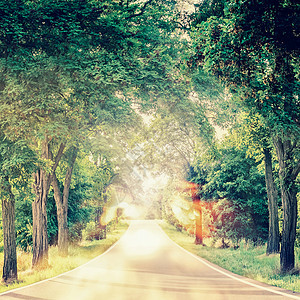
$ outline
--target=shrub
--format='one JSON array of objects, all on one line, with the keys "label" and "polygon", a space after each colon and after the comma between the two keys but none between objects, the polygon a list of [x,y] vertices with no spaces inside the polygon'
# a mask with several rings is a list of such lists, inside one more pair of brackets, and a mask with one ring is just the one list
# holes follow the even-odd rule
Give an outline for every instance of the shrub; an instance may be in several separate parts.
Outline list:
[{"label": "shrub", "polygon": [[238,246],[240,239],[246,239],[253,238],[253,221],[250,213],[246,210],[244,206],[236,202],[232,202],[227,199],[221,199],[216,201],[212,207],[212,237],[216,240],[220,239],[222,242],[222,248],[227,248],[231,243],[235,246]]}]

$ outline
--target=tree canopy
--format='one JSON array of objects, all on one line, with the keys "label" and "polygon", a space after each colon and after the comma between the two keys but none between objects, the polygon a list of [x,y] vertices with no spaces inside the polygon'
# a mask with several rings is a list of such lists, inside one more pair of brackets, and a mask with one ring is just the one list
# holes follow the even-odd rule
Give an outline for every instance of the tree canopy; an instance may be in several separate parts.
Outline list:
[{"label": "tree canopy", "polygon": [[[191,11],[186,1],[162,0],[109,0],[105,1],[93,0],[0,0],[0,192],[2,203],[5,266],[3,270],[3,281],[17,280],[16,263],[16,242],[24,249],[33,248],[33,267],[45,267],[48,263],[48,245],[57,239],[60,252],[66,256],[68,237],[75,240],[82,228],[78,223],[86,223],[94,218],[95,227],[110,200],[118,196],[131,198],[136,203],[146,197],[142,181],[155,174],[171,178],[171,185],[164,190],[168,195],[152,196],[142,200],[156,199],[159,208],[166,203],[166,212],[176,224],[172,203],[177,202],[186,215],[181,218],[201,222],[192,214],[203,212],[190,205],[203,205],[203,211],[212,214],[203,221],[215,235],[223,239],[260,238],[265,241],[267,234],[267,218],[273,204],[274,222],[278,223],[278,204],[282,204],[282,218],[281,269],[283,273],[292,270],[295,262],[294,247],[296,234],[298,181],[300,169],[299,36],[299,4],[294,0],[221,0],[203,0],[191,6],[196,10]],[[179,196],[181,179],[192,181],[191,185],[198,188],[198,194]],[[220,142],[216,133],[218,127],[226,131],[227,137]],[[17,241],[14,233],[15,201],[17,209]],[[276,198],[280,186],[281,202]],[[160,192],[160,188],[152,188],[151,193]],[[14,272],[9,271],[8,265],[13,265]]]},{"label": "tree canopy", "polygon": [[294,248],[297,214],[297,195],[296,179],[300,171],[299,154],[299,88],[299,33],[298,20],[300,5],[295,1],[283,1],[279,0],[265,1],[229,1],[220,2],[221,6],[216,6],[216,1],[203,1],[199,7],[205,11],[207,15],[203,15],[202,11],[196,12],[194,20],[194,29],[191,35],[194,45],[194,53],[191,60],[191,64],[204,69],[224,82],[233,94],[239,95],[245,105],[262,116],[272,138],[279,162],[280,172],[281,191],[284,215],[283,230],[283,238],[281,254],[281,269],[283,273],[294,268]]}]

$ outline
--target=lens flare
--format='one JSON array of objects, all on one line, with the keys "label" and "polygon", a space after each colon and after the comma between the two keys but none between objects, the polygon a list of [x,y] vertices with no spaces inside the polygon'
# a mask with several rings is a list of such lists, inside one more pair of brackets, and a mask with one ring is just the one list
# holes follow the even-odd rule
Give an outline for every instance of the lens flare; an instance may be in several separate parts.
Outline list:
[{"label": "lens flare", "polygon": [[153,254],[160,249],[163,243],[163,241],[160,237],[160,236],[146,229],[140,229],[129,236],[126,240],[126,244],[123,245],[124,251],[125,251],[127,255],[134,257],[141,256],[149,256]]}]

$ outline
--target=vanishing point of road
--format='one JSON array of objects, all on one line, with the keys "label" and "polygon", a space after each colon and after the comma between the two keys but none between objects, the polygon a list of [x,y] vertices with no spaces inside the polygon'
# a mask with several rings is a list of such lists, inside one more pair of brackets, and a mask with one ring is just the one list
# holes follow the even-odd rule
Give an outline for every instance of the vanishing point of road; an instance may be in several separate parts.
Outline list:
[{"label": "vanishing point of road", "polygon": [[170,240],[160,227],[155,221],[132,221],[129,228],[120,240],[105,253],[86,264],[72,271],[42,282],[0,294],[0,299],[19,299],[42,300],[54,299],[67,300],[96,300],[100,299],[111,300],[136,300],[188,300],[199,299],[215,300],[219,299],[238,300],[257,300],[300,299],[300,294],[273,287],[233,274],[189,253]]}]

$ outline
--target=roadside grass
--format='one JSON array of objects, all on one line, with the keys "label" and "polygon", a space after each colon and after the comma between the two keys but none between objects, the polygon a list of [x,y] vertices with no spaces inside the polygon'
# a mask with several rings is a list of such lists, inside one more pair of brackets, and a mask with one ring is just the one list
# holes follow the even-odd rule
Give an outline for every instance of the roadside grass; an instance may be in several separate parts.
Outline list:
[{"label": "roadside grass", "polygon": [[[187,232],[180,232],[173,226],[162,221],[160,224],[162,228],[171,239],[190,252],[203,258],[225,269],[237,274],[262,282],[272,285],[297,292],[300,292],[300,275],[281,275],[279,267],[280,265],[280,259],[279,254],[266,256],[266,246],[254,246],[248,243],[244,243],[236,250],[232,248],[222,249],[209,246],[194,245],[194,237],[190,236]],[[298,271],[300,267],[300,248],[296,248],[296,264]],[[208,239],[203,241],[206,245],[210,245],[210,240]]]},{"label": "roadside grass", "polygon": [[[69,257],[59,257],[57,247],[50,247],[49,252],[49,268],[42,270],[32,270],[31,267],[32,254],[20,251],[18,251],[18,278],[19,282],[8,285],[0,282],[0,293],[27,285],[56,276],[60,274],[71,270],[81,265],[102,254],[116,242],[117,242],[127,229],[129,224],[125,221],[120,221],[113,230],[107,233],[107,238],[102,240],[88,241],[83,241],[78,245],[69,245]],[[3,269],[3,252],[0,255],[0,268]]]}]

